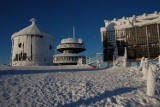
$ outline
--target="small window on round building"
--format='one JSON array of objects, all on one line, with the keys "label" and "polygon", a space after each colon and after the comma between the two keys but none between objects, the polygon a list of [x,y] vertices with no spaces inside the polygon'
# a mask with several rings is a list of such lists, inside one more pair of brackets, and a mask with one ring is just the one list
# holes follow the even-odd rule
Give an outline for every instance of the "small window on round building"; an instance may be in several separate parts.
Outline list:
[{"label": "small window on round building", "polygon": [[52,50],[52,45],[51,46],[50,44],[49,49]]},{"label": "small window on round building", "polygon": [[20,43],[19,42],[18,47],[21,48],[22,44]]},{"label": "small window on round building", "polygon": [[43,36],[40,36],[40,38],[43,38]]}]

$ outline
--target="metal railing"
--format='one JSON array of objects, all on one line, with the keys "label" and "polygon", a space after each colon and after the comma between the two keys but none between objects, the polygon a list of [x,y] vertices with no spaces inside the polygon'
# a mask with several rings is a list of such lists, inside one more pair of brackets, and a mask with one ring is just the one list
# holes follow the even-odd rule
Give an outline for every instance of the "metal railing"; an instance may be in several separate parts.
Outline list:
[{"label": "metal railing", "polygon": [[61,44],[57,46],[57,49],[64,48],[85,48],[85,46],[81,44]]}]

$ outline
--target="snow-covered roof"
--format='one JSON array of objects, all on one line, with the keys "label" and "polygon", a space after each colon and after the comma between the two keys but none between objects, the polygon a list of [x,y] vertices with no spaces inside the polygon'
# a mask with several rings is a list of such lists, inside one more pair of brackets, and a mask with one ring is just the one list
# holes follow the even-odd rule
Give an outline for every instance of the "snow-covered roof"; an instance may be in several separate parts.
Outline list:
[{"label": "snow-covered roof", "polygon": [[[105,23],[105,27],[107,31],[117,29],[117,30],[120,29],[129,28],[135,26],[139,26],[153,24],[160,23],[160,11],[159,14],[156,10],[155,12],[151,14],[147,14],[145,13],[142,15],[137,16],[133,15],[132,17],[123,17],[120,19],[113,18],[115,19],[108,21],[110,20],[106,20],[104,21]],[[103,31],[105,31],[105,29],[100,29]]]},{"label": "snow-covered roof", "polygon": [[33,17],[30,21],[32,22],[32,24],[17,32],[13,34],[11,38],[13,39],[14,37],[26,35],[36,35],[39,36],[37,35],[42,36],[48,36],[52,38],[53,38],[53,36],[49,34],[44,32],[44,31],[40,29],[36,23],[36,21]]}]

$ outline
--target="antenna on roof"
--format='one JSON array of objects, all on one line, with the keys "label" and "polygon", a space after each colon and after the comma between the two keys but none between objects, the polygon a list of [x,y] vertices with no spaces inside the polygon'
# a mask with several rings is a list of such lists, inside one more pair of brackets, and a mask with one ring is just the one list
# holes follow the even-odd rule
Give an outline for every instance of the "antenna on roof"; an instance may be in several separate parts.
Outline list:
[{"label": "antenna on roof", "polygon": [[73,25],[73,39],[75,39],[75,27]]}]

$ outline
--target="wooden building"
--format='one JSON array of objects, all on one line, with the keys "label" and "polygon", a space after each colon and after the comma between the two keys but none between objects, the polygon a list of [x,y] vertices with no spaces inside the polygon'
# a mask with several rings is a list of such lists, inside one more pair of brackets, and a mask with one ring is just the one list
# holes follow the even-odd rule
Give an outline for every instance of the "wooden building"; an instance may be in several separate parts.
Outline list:
[{"label": "wooden building", "polygon": [[156,12],[155,12],[151,14],[145,14],[138,16],[133,15],[132,17],[126,17],[128,18],[122,17],[122,19],[114,19],[110,21],[106,21],[105,19],[105,27],[101,27],[100,32],[101,30],[101,35],[103,50],[104,57],[104,61],[108,61],[113,59],[113,55],[116,47],[118,48],[118,54],[119,56],[123,56],[124,54],[124,47],[127,47],[128,59],[138,59],[142,57],[153,58],[157,57],[160,53],[160,13]]}]

